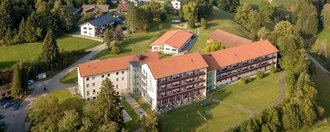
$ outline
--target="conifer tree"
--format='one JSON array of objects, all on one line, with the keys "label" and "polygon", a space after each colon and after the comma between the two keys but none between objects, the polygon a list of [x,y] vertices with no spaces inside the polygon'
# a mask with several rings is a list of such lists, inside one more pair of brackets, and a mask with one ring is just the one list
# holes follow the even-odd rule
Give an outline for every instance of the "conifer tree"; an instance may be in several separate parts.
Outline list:
[{"label": "conifer tree", "polygon": [[11,94],[13,97],[17,99],[18,98],[22,97],[23,93],[22,87],[21,84],[21,77],[20,66],[17,64],[16,63],[13,67],[13,77],[12,81]]},{"label": "conifer tree", "polygon": [[148,110],[147,113],[148,114],[144,116],[140,119],[140,123],[142,130],[142,132],[157,132],[159,131],[158,128],[159,130],[158,126],[159,128],[158,120],[157,116],[155,112],[151,110]]},{"label": "conifer tree", "polygon": [[46,35],[43,44],[43,50],[40,57],[41,57],[41,60],[47,64],[49,64],[51,68],[52,69],[59,60],[60,55],[57,44],[55,36],[52,30],[49,30]]},{"label": "conifer tree", "polygon": [[103,117],[100,119],[100,122],[104,123],[104,124],[113,122],[117,123],[119,131],[120,130],[124,127],[124,121],[122,116],[122,112],[123,108],[120,103],[121,101],[119,93],[114,89],[114,86],[110,79],[106,78],[102,83],[101,90],[98,94],[98,97],[96,101],[96,107],[101,111],[97,112]]}]

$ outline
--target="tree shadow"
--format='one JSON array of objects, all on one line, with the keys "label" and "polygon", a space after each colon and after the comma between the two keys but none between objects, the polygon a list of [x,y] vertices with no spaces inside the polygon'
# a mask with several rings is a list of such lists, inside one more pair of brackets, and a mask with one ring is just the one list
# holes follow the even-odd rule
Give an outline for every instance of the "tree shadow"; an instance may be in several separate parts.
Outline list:
[{"label": "tree shadow", "polygon": [[0,62],[0,70],[10,68],[19,61],[6,61],[4,62]]},{"label": "tree shadow", "polygon": [[219,26],[219,24],[217,23],[210,23],[206,26],[208,26],[208,28]]},{"label": "tree shadow", "polygon": [[79,112],[82,112],[83,108],[84,101],[81,99],[77,97],[74,97],[72,98],[64,100],[61,104],[60,102],[60,108],[63,110],[75,110]]}]

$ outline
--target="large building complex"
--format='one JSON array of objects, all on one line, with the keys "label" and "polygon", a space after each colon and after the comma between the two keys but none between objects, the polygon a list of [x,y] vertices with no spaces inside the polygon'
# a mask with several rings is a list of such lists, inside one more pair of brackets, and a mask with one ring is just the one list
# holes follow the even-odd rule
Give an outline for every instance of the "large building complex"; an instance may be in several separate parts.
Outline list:
[{"label": "large building complex", "polygon": [[198,100],[206,97],[206,92],[236,81],[243,77],[254,75],[259,71],[266,71],[273,66],[276,66],[278,50],[267,40],[263,40],[233,47],[203,55],[197,52],[180,55],[162,59],[159,59],[158,52],[152,52],[138,56],[134,55],[125,57],[106,59],[107,60],[94,61],[78,65],[78,81],[81,94],[84,99],[95,99],[99,90],[102,81],[107,77],[114,83],[115,88],[121,93],[130,93],[136,96],[142,96],[146,102],[150,104],[153,109],[160,110]]}]

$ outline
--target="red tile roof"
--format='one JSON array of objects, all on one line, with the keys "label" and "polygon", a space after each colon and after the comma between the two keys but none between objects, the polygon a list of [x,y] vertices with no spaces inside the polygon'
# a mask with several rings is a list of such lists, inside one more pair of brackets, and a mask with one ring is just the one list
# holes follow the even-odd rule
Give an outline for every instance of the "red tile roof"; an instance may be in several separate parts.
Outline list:
[{"label": "red tile roof", "polygon": [[209,66],[208,65],[203,58],[200,53],[196,52],[192,53],[176,56],[168,58],[162,59],[155,61],[151,61],[147,63],[154,77],[157,79],[186,72],[204,68],[206,68]]},{"label": "red tile roof", "polygon": [[169,31],[164,34],[152,43],[150,46],[161,45],[166,44],[173,47],[178,49],[184,45],[193,35],[193,34],[187,31],[179,29],[180,30],[175,30]]},{"label": "red tile roof", "polygon": [[258,41],[251,43],[242,45],[213,52],[209,54],[205,55],[203,55],[204,60],[205,59],[209,66],[209,70],[212,70],[217,69],[235,64],[252,59],[279,52],[280,51],[267,40],[260,40],[262,41]]},{"label": "red tile roof", "polygon": [[208,40],[211,41],[216,40],[220,42],[227,48],[238,46],[243,44],[252,43],[252,40],[247,39],[237,35],[217,29],[208,36]]},{"label": "red tile roof", "polygon": [[123,57],[113,58],[102,60],[98,60],[80,64],[78,66],[80,74],[83,77],[95,75],[112,72],[122,70],[128,69],[129,65],[129,62],[133,61],[137,61],[142,64],[146,63],[147,62],[157,60],[159,59],[159,55],[158,52],[152,52],[141,55],[142,56],[132,55]]}]

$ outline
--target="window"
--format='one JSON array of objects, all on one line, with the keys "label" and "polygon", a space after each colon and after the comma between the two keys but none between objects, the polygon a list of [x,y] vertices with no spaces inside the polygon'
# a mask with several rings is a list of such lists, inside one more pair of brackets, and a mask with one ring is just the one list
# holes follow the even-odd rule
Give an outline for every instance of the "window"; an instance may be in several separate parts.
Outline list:
[{"label": "window", "polygon": [[170,51],[170,48],[166,48],[166,50]]},{"label": "window", "polygon": [[124,72],[126,71],[122,71],[122,74],[126,73]]},{"label": "window", "polygon": [[178,51],[176,49],[172,49],[172,51]]},{"label": "window", "polygon": [[96,90],[93,90],[93,94],[97,93],[96,92]]},{"label": "window", "polygon": [[158,47],[153,47],[154,50],[158,50]]},{"label": "window", "polygon": [[85,34],[87,34],[87,31],[82,32]]},{"label": "window", "polygon": [[116,72],[116,75],[120,74],[118,73],[120,72]]},{"label": "window", "polygon": [[89,28],[89,30],[92,30],[92,28]]},{"label": "window", "polygon": [[94,101],[96,98],[97,97],[93,97]]},{"label": "window", "polygon": [[118,89],[118,85],[116,85],[116,89]]},{"label": "window", "polygon": [[119,78],[116,78],[117,83],[119,80]]},{"label": "window", "polygon": [[104,78],[104,75],[102,75],[102,78]]},{"label": "window", "polygon": [[86,87],[89,87],[89,84],[86,84]]},{"label": "window", "polygon": [[86,81],[89,81],[89,78],[86,78]]},{"label": "window", "polygon": [[122,80],[124,80],[124,77],[122,77]]},{"label": "window", "polygon": [[111,74],[107,74],[108,78],[110,75]]},{"label": "window", "polygon": [[95,83],[92,83],[92,86],[95,86]]},{"label": "window", "polygon": [[87,97],[89,95],[89,91],[86,91]]},{"label": "window", "polygon": [[82,28],[85,29],[87,29],[87,27]]},{"label": "window", "polygon": [[94,78],[96,77],[92,77],[92,80],[96,79]]}]

